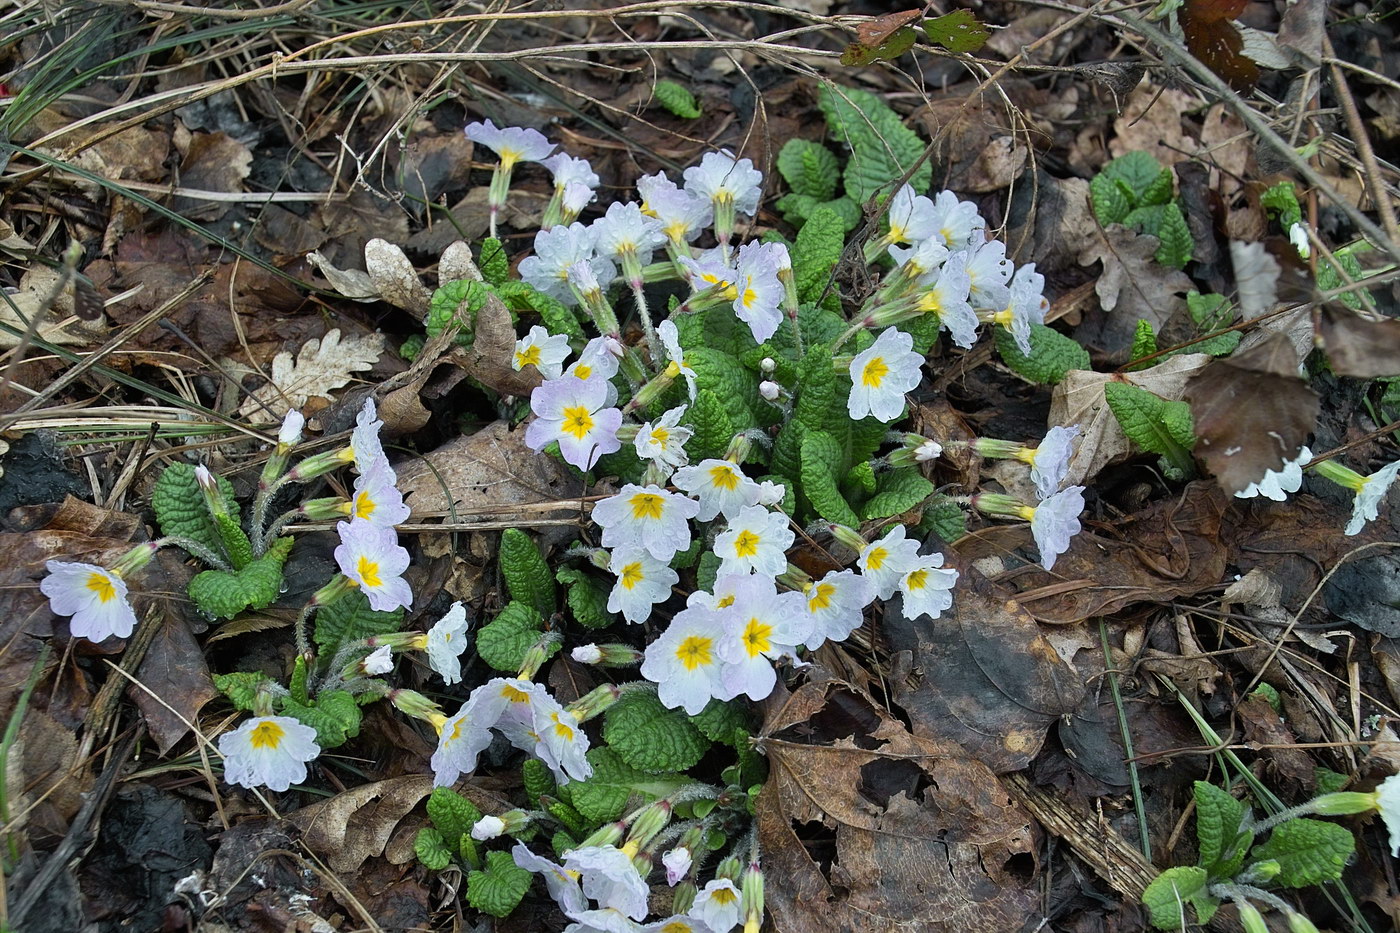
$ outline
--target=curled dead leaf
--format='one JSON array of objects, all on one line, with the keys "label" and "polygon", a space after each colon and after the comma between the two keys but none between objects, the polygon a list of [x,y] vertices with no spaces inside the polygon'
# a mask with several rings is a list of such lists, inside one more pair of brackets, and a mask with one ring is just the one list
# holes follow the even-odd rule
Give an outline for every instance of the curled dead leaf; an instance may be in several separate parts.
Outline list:
[{"label": "curled dead leaf", "polygon": [[401,248],[385,240],[376,238],[368,241],[364,250],[366,270],[369,279],[376,289],[381,299],[396,307],[407,311],[421,320],[427,316],[431,303],[432,293],[421,282],[413,265]]},{"label": "curled dead leaf", "polygon": [[1367,320],[1338,303],[1332,302],[1323,305],[1318,312],[1317,335],[1334,371],[1341,375],[1365,378],[1379,378],[1400,375],[1400,319]]}]

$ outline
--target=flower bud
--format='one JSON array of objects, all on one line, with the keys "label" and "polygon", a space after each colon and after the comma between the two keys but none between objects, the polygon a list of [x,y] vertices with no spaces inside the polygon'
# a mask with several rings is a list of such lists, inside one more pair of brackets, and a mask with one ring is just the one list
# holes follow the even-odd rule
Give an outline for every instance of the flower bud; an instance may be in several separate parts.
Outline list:
[{"label": "flower bud", "polygon": [[440,707],[421,693],[406,689],[398,689],[389,692],[388,698],[392,706],[408,716],[433,723],[437,729],[447,718]]},{"label": "flower bud", "polygon": [[475,822],[470,831],[471,838],[478,841],[484,841],[496,838],[503,834],[505,830],[505,822],[498,817],[487,815]]},{"label": "flower bud", "polygon": [[636,818],[628,835],[627,844],[634,844],[638,848],[644,847],[670,823],[673,807],[669,801],[662,799],[646,807]]},{"label": "flower bud", "polygon": [[674,887],[688,874],[693,863],[693,858],[689,849],[683,846],[679,846],[664,853],[661,860],[664,867],[668,886]]},{"label": "flower bud", "polygon": [[644,654],[637,649],[625,644],[610,643],[599,645],[587,645],[575,649],[573,655],[575,661],[605,667],[628,667],[640,664],[644,658]]},{"label": "flower bud", "polygon": [[351,510],[351,501],[343,497],[324,497],[305,501],[298,509],[304,517],[312,521],[328,521],[340,519],[349,514]]},{"label": "flower bud", "polygon": [[755,861],[749,864],[742,877],[741,888],[745,920],[744,925],[745,933],[757,933],[761,927],[764,910],[764,878],[759,864]]},{"label": "flower bud", "polygon": [[1369,812],[1377,808],[1377,797],[1375,793],[1348,792],[1336,792],[1318,796],[1306,808],[1316,814],[1333,816],[1338,815],[1346,815]]},{"label": "flower bud", "polygon": [[615,845],[623,836],[627,829],[627,823],[620,821],[616,821],[604,825],[595,831],[580,843],[579,848],[585,848],[597,846]]},{"label": "flower bud", "polygon": [[781,393],[781,387],[775,382],[765,380],[759,384],[759,393],[761,397],[770,402],[777,402]]},{"label": "flower bud", "polygon": [[1247,933],[1268,933],[1268,928],[1261,913],[1252,904],[1239,899],[1236,903],[1241,923]]},{"label": "flower bud", "polygon": [[603,684],[571,703],[566,708],[580,723],[593,718],[605,711],[617,702],[621,695],[621,689],[615,684]]},{"label": "flower bud", "polygon": [[940,457],[943,451],[943,447],[936,441],[930,439],[925,441],[916,448],[914,452],[915,461],[922,463],[935,461]]},{"label": "flower bud", "polygon": [[361,674],[370,676],[389,673],[393,670],[392,649],[387,644],[374,649],[371,653],[360,661],[357,666]]},{"label": "flower bud", "polygon": [[111,572],[123,578],[127,577],[141,569],[152,561],[160,545],[156,542],[145,542],[134,547],[121,556],[110,568]]},{"label": "flower bud", "polygon": [[833,523],[830,527],[833,536],[837,541],[859,554],[869,543],[855,530],[842,525]]},{"label": "flower bud", "polygon": [[1319,933],[1318,929],[1309,918],[1299,912],[1289,911],[1287,917],[1291,933]]}]

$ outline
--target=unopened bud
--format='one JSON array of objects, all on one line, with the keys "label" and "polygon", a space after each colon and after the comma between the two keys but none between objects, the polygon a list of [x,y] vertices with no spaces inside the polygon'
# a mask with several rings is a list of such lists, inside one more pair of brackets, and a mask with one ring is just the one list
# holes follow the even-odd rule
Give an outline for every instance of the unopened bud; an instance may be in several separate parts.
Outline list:
[{"label": "unopened bud", "polygon": [[371,675],[387,674],[393,670],[392,649],[387,644],[378,647],[358,663],[360,670],[364,675]]},{"label": "unopened bud", "polygon": [[1236,903],[1241,924],[1247,933],[1268,933],[1268,927],[1261,913],[1252,904],[1239,899]]},{"label": "unopened bud", "polygon": [[776,368],[776,362],[770,357],[764,357],[760,362],[760,371],[765,374],[770,374],[774,372]]},{"label": "unopened bud", "polygon": [[439,723],[444,722],[447,718],[440,707],[421,693],[406,689],[389,691],[388,698],[392,706],[408,716],[433,723],[440,728]]},{"label": "unopened bud", "polygon": [[566,709],[571,714],[580,722],[588,721],[605,711],[617,702],[621,695],[621,690],[616,684],[603,684],[568,705]]},{"label": "unopened bud", "polygon": [[777,401],[781,393],[781,387],[775,382],[765,380],[759,384],[759,393],[761,397],[770,402]]},{"label": "unopened bud", "polygon": [[943,451],[943,447],[938,442],[931,440],[926,440],[915,449],[914,455],[917,462],[931,462],[937,460],[941,455]]},{"label": "unopened bud", "polygon": [[833,523],[830,528],[833,537],[839,542],[857,553],[863,551],[868,543],[857,531],[846,526]]},{"label": "unopened bud", "polygon": [[606,667],[628,667],[640,664],[645,657],[643,653],[630,645],[613,643],[599,645],[595,644],[582,646],[574,650],[573,657],[577,662]]},{"label": "unopened bud", "polygon": [[688,874],[693,863],[693,858],[689,849],[683,846],[679,846],[664,853],[661,860],[664,867],[668,886],[674,887]]}]

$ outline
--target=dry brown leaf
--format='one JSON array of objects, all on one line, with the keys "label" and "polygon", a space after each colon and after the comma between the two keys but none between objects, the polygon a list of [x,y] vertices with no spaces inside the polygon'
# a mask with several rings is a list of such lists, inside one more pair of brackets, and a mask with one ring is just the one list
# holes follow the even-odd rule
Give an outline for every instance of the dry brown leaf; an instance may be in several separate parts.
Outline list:
[{"label": "dry brown leaf", "polygon": [[513,508],[521,505],[570,499],[583,494],[583,485],[559,460],[531,451],[524,443],[524,428],[512,431],[506,421],[497,421],[472,435],[456,437],[420,459],[407,461],[399,469],[399,486],[416,515],[431,513],[446,514],[452,505],[459,518],[487,516],[507,507],[511,516],[520,516],[526,525],[525,514]]},{"label": "dry brown leaf", "polygon": [[[1047,275],[1074,266],[1083,244],[1098,235],[1098,226],[1090,207],[1088,181],[1081,178],[1057,179],[1043,172],[1038,175],[1036,197],[1017,198],[1013,202],[1013,211],[1005,237],[1009,254],[1017,263],[1036,262],[1038,270]],[[1025,205],[1023,211],[1016,210],[1021,203]]]},{"label": "dry brown leaf", "polygon": [[1400,319],[1367,320],[1338,303],[1334,302],[1323,305],[1319,312],[1318,335],[1323,348],[1334,371],[1340,375],[1364,378],[1379,378],[1400,375]]},{"label": "dry brown leaf", "polygon": [[1181,400],[1187,380],[1211,360],[1206,354],[1185,354],[1171,357],[1162,363],[1142,371],[1117,374],[1106,374],[1080,370],[1071,371],[1053,390],[1049,423],[1061,425],[1079,425],[1085,433],[1071,460],[1065,483],[1069,485],[1084,484],[1110,463],[1126,458],[1130,453],[1129,441],[1105,400],[1104,385],[1111,380],[1139,387],[1168,400]]},{"label": "dry brown leaf", "polygon": [[384,350],[383,334],[367,334],[342,338],[340,329],[333,329],[323,338],[313,338],[305,343],[294,358],[291,352],[283,351],[274,357],[271,368],[271,383],[255,390],[238,411],[245,418],[274,416],[279,418],[292,408],[302,408],[311,397],[331,399],[331,392],[348,384],[353,374],[373,367]]},{"label": "dry brown leaf", "polygon": [[[222,132],[193,134],[179,169],[178,182],[181,187],[205,191],[228,193],[241,192],[251,171],[253,154],[247,145]],[[179,196],[172,199],[171,208],[181,215],[206,220],[214,220],[223,216],[232,206],[231,202]]]},{"label": "dry brown leaf", "polygon": [[333,288],[343,296],[352,300],[368,302],[378,300],[379,292],[365,271],[353,269],[341,269],[335,266],[317,250],[307,253],[307,258],[322,274]]},{"label": "dry brown leaf", "polygon": [[1114,158],[1132,151],[1145,151],[1166,167],[1189,157],[1199,148],[1196,141],[1183,132],[1183,113],[1197,107],[1200,103],[1193,96],[1175,89],[1163,90],[1160,86],[1147,82],[1138,86],[1129,96],[1119,117],[1114,121],[1113,136],[1110,148]]},{"label": "dry brown leaf", "polygon": [[1081,266],[1102,260],[1104,270],[1094,286],[1104,312],[1115,312],[1115,320],[1105,327],[1105,336],[1111,331],[1115,336],[1104,341],[1105,348],[1113,352],[1131,344],[1133,332],[1137,319],[1147,320],[1156,332],[1160,332],[1169,319],[1185,306],[1184,294],[1194,288],[1193,281],[1180,270],[1158,264],[1153,257],[1160,243],[1156,237],[1134,232],[1119,224],[1113,224],[1088,241],[1081,250],[1078,261]]},{"label": "dry brown leaf", "polygon": [[398,308],[408,311],[421,320],[426,318],[431,305],[432,292],[422,284],[413,265],[401,248],[385,240],[376,238],[367,241],[364,251],[366,270],[381,299]]},{"label": "dry brown leaf", "polygon": [[455,240],[442,251],[438,265],[438,275],[439,285],[443,286],[461,280],[484,281],[476,264],[469,244],[462,240]]},{"label": "dry brown leaf", "polygon": [[[62,288],[61,273],[47,266],[35,265],[22,276],[19,292],[8,295],[6,300],[0,300],[0,321],[22,333],[26,332],[36,314],[42,314],[37,334],[40,338],[59,345],[74,346],[95,343],[102,339],[107,329],[105,320],[92,323],[71,319],[74,309],[72,288]],[[0,331],[0,349],[16,346],[20,339],[7,331]],[[19,310],[19,316],[12,310],[11,303]]]},{"label": "dry brown leaf", "polygon": [[960,187],[963,191],[976,193],[996,191],[1009,186],[1023,171],[1028,161],[1029,149],[1011,136],[997,136],[987,143],[973,163],[966,183]]},{"label": "dry brown leaf", "polygon": [[493,293],[488,293],[482,306],[476,313],[473,326],[474,338],[471,348],[453,348],[451,357],[457,360],[468,374],[486,386],[506,396],[527,396],[542,382],[542,376],[535,367],[517,371],[510,364],[517,339],[510,313],[502,300]]}]

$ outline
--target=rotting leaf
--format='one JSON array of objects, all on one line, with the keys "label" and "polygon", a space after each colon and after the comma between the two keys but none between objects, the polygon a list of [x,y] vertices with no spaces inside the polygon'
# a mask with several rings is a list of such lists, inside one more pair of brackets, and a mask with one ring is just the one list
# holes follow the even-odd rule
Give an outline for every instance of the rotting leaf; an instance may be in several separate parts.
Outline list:
[{"label": "rotting leaf", "polygon": [[1394,319],[1366,320],[1339,303],[1328,302],[1320,308],[1317,321],[1317,335],[1332,368],[1339,375],[1367,378],[1393,377],[1400,374],[1400,322]]},{"label": "rotting leaf", "polygon": [[1032,851],[1029,819],[1016,807],[993,772],[951,744],[913,736],[881,706],[847,683],[830,680],[805,684],[770,715],[758,744],[770,761],[770,777],[756,803],[755,817],[764,857],[766,903],[779,930],[827,931],[908,929],[910,918],[918,918],[922,928],[988,933],[1020,928],[1035,909],[1032,894],[1013,860]]},{"label": "rotting leaf", "polygon": [[974,53],[981,49],[990,37],[991,33],[987,26],[979,21],[970,10],[960,9],[938,17],[926,20],[922,25],[923,29],[930,41],[943,47],[954,53]]},{"label": "rotting leaf", "polygon": [[891,677],[892,699],[907,712],[915,736],[953,742],[999,773],[1025,768],[1039,750],[1048,729],[1063,715],[1077,708],[1083,691],[1076,674],[1040,634],[1033,618],[1015,603],[998,596],[978,571],[963,567],[954,607],[935,620],[906,618],[899,601],[887,601],[883,621],[891,652],[896,654],[896,673]]},{"label": "rotting leaf", "polygon": [[1134,233],[1122,225],[1110,224],[1100,235],[1092,237],[1081,251],[1078,260],[1081,266],[1102,260],[1103,272],[1094,286],[1104,312],[1113,312],[1104,323],[1103,332],[1097,339],[1111,353],[1126,351],[1131,344],[1137,320],[1146,320],[1160,333],[1168,320],[1184,307],[1184,294],[1194,287],[1192,280],[1180,270],[1161,265],[1154,260],[1160,244],[1158,237]]},{"label": "rotting leaf", "polygon": [[848,46],[841,56],[840,63],[849,67],[862,67],[877,61],[887,61],[897,58],[912,47],[916,38],[916,31],[910,27],[904,27],[897,30],[887,38],[875,45],[868,45],[860,43],[854,43]]},{"label": "rotting leaf", "polygon": [[409,311],[421,320],[427,315],[431,303],[432,293],[419,279],[416,271],[401,248],[385,240],[376,238],[368,241],[363,249],[367,274],[383,300],[396,307]]},{"label": "rotting leaf", "polygon": [[922,16],[923,11],[919,8],[890,13],[876,17],[860,24],[856,31],[858,44],[870,47],[879,46],[902,28],[907,26]]},{"label": "rotting leaf", "polygon": [[311,338],[297,351],[295,359],[290,351],[279,352],[273,359],[271,367],[271,383],[254,391],[239,409],[242,417],[280,417],[292,408],[300,408],[312,397],[331,399],[330,392],[348,384],[353,374],[373,367],[384,350],[384,335],[376,333],[356,335],[343,338],[339,329],[333,329],[322,338]]},{"label": "rotting leaf", "polygon": [[1295,456],[1315,424],[1319,409],[1318,398],[1296,373],[1298,361],[1292,344],[1285,334],[1275,334],[1266,341],[1245,352],[1211,362],[1186,383],[1184,394],[1192,409],[1198,441],[1196,449],[1227,494],[1238,492]]}]

